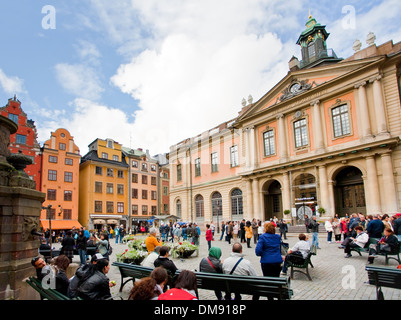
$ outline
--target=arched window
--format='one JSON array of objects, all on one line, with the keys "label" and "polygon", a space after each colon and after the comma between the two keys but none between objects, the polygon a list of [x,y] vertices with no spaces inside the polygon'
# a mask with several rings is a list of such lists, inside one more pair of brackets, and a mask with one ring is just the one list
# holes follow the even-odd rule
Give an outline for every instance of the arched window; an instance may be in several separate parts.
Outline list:
[{"label": "arched window", "polygon": [[182,209],[181,204],[181,200],[177,200],[176,205],[176,215],[179,217],[181,217],[181,213]]},{"label": "arched window", "polygon": [[197,195],[195,198],[195,206],[196,218],[203,218],[204,216],[204,199],[202,195]]},{"label": "arched window", "polygon": [[243,206],[242,191],[239,189],[234,189],[231,194],[231,208],[232,216],[242,215],[243,213]]},{"label": "arched window", "polygon": [[213,216],[222,216],[222,197],[220,193],[218,192],[214,192],[212,195],[212,212]]}]

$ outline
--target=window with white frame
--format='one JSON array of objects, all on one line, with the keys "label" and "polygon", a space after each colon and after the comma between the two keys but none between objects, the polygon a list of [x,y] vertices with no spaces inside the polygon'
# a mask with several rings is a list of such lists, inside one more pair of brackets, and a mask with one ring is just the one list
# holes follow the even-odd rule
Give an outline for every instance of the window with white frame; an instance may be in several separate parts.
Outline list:
[{"label": "window with white frame", "polygon": [[269,130],[263,134],[264,146],[264,150],[265,156],[270,156],[275,154],[276,153],[275,146],[275,141],[274,130]]},{"label": "window with white frame", "polygon": [[342,105],[331,109],[332,116],[333,128],[334,136],[335,138],[350,134],[351,132],[349,115],[348,106],[346,105]]},{"label": "window with white frame", "polygon": [[295,146],[297,148],[303,147],[308,145],[309,143],[307,131],[307,125],[306,120],[305,118],[294,122],[294,125]]},{"label": "window with white frame", "polygon": [[231,167],[235,167],[239,165],[238,152],[238,147],[239,146],[235,145],[231,147],[230,150]]},{"label": "window with white frame", "polygon": [[218,170],[218,154],[219,153],[215,152],[211,154],[211,172],[217,172]]}]

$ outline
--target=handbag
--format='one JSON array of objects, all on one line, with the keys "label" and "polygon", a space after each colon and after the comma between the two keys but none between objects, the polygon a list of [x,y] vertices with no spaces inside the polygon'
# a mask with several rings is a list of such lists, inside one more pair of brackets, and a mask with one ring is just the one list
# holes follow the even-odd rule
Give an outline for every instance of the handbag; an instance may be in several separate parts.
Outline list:
[{"label": "handbag", "polygon": [[282,256],[286,256],[288,252],[289,248],[289,244],[287,243],[281,242],[280,246],[281,254]]}]

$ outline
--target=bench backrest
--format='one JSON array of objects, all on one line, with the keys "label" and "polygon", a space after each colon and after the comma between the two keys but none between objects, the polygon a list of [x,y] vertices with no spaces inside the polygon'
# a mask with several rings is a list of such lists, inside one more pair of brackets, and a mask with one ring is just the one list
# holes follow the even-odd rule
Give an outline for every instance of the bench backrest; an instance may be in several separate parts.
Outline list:
[{"label": "bench backrest", "polygon": [[131,277],[141,279],[139,278],[149,277],[151,273],[154,269],[153,268],[130,264],[118,262],[115,262],[111,265],[118,267],[123,278],[124,277]]},{"label": "bench backrest", "polygon": [[401,288],[401,269],[397,269],[385,267],[366,266],[365,268],[368,272],[369,284],[393,288]]},{"label": "bench backrest", "polygon": [[43,288],[41,281],[40,282],[37,278],[31,277],[26,281],[26,282],[42,296],[42,298],[49,300],[70,300],[69,298],[57,291],[53,289],[47,289]]}]

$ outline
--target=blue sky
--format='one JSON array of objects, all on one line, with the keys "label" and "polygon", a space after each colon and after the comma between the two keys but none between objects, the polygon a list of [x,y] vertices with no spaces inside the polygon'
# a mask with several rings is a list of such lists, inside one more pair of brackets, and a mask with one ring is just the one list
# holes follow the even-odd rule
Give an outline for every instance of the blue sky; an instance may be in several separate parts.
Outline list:
[{"label": "blue sky", "polygon": [[[295,43],[300,33],[304,30],[309,10],[319,23],[325,25],[329,34],[328,47],[334,49],[338,56],[346,58],[352,54],[352,44],[357,38],[365,45],[366,36],[371,30],[377,36],[376,45],[390,40],[401,41],[400,0],[372,1],[352,1],[260,0],[158,0],[115,0],[77,0],[61,1],[17,0],[0,2],[1,22],[0,34],[2,46],[0,53],[0,103],[4,105],[16,94],[29,118],[35,121],[41,143],[50,137],[50,132],[62,126],[71,132],[83,156],[88,150],[87,145],[97,138],[112,138],[128,147],[149,149],[152,154],[168,152],[170,146],[188,137],[194,136],[236,116],[241,108],[241,100],[251,93],[256,101],[287,74],[289,58],[294,55],[300,58],[300,49]],[[55,9],[55,29],[44,29],[41,21],[49,16],[41,11],[48,4]]]}]

